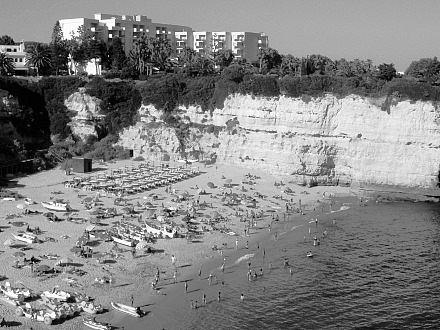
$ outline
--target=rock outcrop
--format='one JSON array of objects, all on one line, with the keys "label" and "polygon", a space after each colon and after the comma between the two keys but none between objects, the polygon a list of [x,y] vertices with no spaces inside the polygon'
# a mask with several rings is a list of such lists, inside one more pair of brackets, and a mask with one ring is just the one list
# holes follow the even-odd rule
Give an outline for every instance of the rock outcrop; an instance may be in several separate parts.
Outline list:
[{"label": "rock outcrop", "polygon": [[64,103],[68,110],[77,114],[72,119],[70,125],[73,133],[84,140],[89,135],[93,135],[98,136],[95,127],[95,123],[103,117],[100,110],[100,100],[95,97],[91,96],[85,92],[85,88],[79,88],[79,91],[74,93],[67,98]]},{"label": "rock outcrop", "polygon": [[[386,112],[381,109],[380,100],[373,100],[353,95],[340,99],[332,95],[306,100],[284,97],[274,98],[234,95],[225,100],[223,109],[216,109],[211,113],[203,112],[199,107],[193,106],[187,108],[181,107],[176,111],[182,119],[193,123],[186,145],[190,157],[207,158],[218,162],[262,169],[275,174],[289,177],[299,183],[310,184],[345,184],[360,187],[374,187],[378,189],[418,191],[424,194],[440,195],[439,182],[440,146],[440,113],[431,102],[412,102],[408,101],[394,102]],[[151,106],[143,106],[140,110],[142,121],[122,132],[120,145],[134,150],[136,155],[141,155],[145,158],[159,158],[164,154],[174,155],[179,149],[179,141],[171,128],[159,122],[162,112]]]}]

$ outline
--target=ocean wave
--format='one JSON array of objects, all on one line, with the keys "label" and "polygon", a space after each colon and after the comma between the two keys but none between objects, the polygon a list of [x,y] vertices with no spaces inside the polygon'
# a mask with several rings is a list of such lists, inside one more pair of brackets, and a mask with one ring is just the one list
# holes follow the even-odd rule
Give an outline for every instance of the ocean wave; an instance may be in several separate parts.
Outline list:
[{"label": "ocean wave", "polygon": [[250,258],[254,256],[254,254],[247,254],[243,256],[238,259],[237,260],[234,264],[235,265],[239,264],[241,262]]}]

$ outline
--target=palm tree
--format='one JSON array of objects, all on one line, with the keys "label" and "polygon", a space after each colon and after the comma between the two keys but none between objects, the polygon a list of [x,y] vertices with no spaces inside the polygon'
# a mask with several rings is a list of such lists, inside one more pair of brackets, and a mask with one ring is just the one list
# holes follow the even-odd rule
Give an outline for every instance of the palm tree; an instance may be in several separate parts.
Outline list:
[{"label": "palm tree", "polygon": [[49,49],[44,47],[42,44],[35,44],[27,50],[26,57],[26,65],[32,67],[36,68],[37,72],[37,76],[39,76],[39,72],[41,68],[51,67],[51,59]]},{"label": "palm tree", "polygon": [[6,75],[10,73],[13,73],[15,69],[15,66],[12,58],[8,57],[6,52],[0,52],[0,75]]}]

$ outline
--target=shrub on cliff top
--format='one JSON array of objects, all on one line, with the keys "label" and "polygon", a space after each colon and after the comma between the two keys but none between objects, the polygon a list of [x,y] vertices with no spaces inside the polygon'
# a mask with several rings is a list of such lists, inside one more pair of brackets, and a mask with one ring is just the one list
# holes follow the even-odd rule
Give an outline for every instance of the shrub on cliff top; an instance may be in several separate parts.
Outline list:
[{"label": "shrub on cliff top", "polygon": [[436,102],[440,101],[440,88],[427,83],[418,82],[414,80],[408,79],[394,79],[384,85],[382,91],[382,95],[390,96],[391,95],[399,96],[402,98],[406,98],[413,101],[432,101]]},{"label": "shrub on cliff top", "polygon": [[278,78],[273,76],[265,75],[245,75],[242,82],[239,85],[239,92],[244,95],[249,94],[259,96],[272,97],[276,97],[280,95],[280,89],[278,83]]},{"label": "shrub on cliff top", "polygon": [[134,124],[137,118],[137,112],[141,105],[141,97],[133,82],[124,81],[116,82],[112,82],[106,81],[101,78],[93,78],[86,86],[86,92],[90,95],[101,99],[101,109],[106,115],[101,130],[105,131],[109,134],[116,134],[124,128]]}]

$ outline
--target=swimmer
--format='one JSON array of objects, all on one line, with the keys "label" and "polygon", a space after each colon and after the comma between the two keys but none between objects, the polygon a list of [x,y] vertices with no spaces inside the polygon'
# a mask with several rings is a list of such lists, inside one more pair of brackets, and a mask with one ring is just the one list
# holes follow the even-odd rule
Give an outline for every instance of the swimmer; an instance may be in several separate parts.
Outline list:
[{"label": "swimmer", "polygon": [[245,295],[241,294],[240,299],[242,302],[244,300],[244,296]]}]

